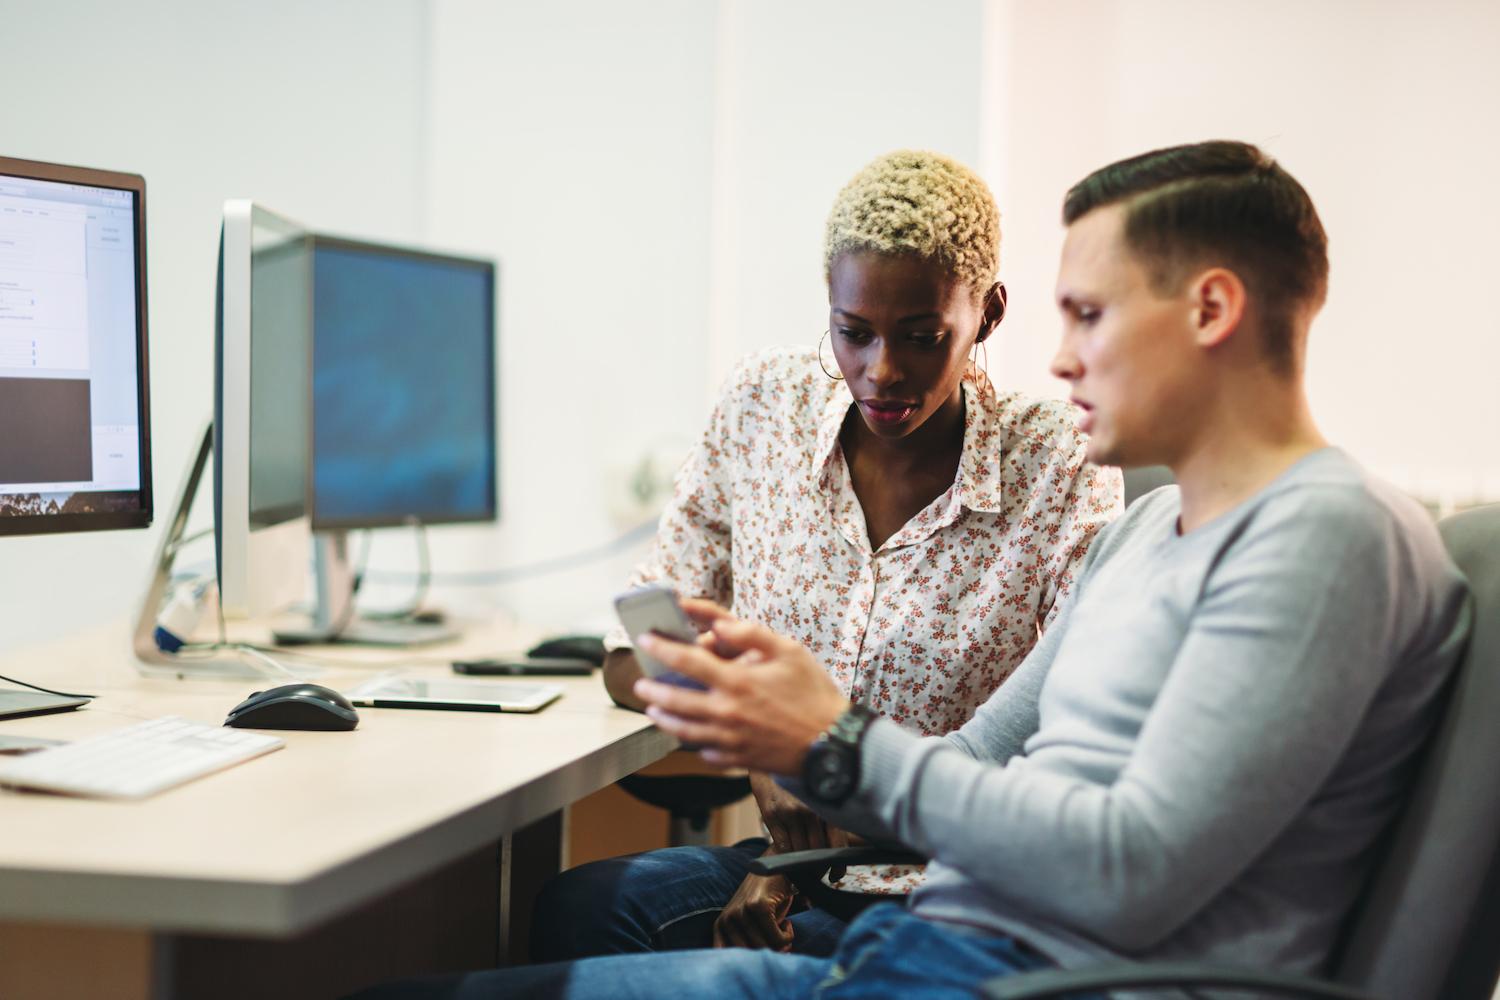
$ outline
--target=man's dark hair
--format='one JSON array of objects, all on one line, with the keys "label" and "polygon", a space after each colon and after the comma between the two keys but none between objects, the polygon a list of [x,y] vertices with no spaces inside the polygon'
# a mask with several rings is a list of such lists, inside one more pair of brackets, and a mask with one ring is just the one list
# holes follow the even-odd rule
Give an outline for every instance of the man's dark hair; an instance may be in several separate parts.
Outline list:
[{"label": "man's dark hair", "polygon": [[1156,150],[1113,163],[1090,174],[1067,192],[1062,219],[1069,225],[1098,207],[1125,202],[1124,240],[1146,266],[1157,293],[1175,291],[1188,276],[1188,268],[1225,265],[1246,284],[1264,328],[1263,339],[1268,358],[1277,370],[1288,373],[1294,369],[1294,318],[1303,309],[1320,307],[1326,295],[1328,275],[1327,236],[1307,192],[1290,174],[1256,146],[1234,141],[1213,141]]}]

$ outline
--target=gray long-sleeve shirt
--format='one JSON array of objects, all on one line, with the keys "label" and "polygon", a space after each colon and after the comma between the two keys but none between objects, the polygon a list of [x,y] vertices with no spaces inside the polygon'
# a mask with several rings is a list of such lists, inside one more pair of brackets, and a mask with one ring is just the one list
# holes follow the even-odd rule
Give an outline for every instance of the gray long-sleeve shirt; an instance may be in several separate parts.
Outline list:
[{"label": "gray long-sleeve shirt", "polygon": [[1176,532],[1181,500],[1174,486],[1150,494],[1096,539],[1076,602],[1005,685],[955,735],[924,740],[880,720],[865,735],[861,786],[842,810],[823,812],[844,827],[905,842],[933,857],[928,883],[911,898],[917,915],[1016,935],[1065,966],[1088,965],[1112,956],[1210,959],[1296,971],[1315,971],[1325,963],[1342,919],[1368,871],[1372,844],[1396,811],[1470,622],[1467,589],[1424,511],[1332,448],[1307,456],[1253,498],[1185,536]]}]

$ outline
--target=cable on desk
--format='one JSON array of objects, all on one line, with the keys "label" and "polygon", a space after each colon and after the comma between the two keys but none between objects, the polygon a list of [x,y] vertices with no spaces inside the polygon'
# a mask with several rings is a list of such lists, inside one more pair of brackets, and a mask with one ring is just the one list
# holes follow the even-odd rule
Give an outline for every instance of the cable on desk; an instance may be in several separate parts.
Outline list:
[{"label": "cable on desk", "polygon": [[269,667],[275,671],[298,680],[305,679],[289,668],[253,644],[236,643],[232,648],[243,656]]},{"label": "cable on desk", "polygon": [[308,666],[348,669],[392,668],[426,666],[448,666],[452,661],[452,656],[414,656],[404,650],[392,649],[378,659],[350,658],[328,655],[323,651],[326,646],[310,652],[306,647],[287,647],[263,644],[246,643],[242,645],[281,659],[305,662]]},{"label": "cable on desk", "polygon": [[63,697],[92,699],[98,696],[89,694],[63,692],[47,688],[0,674],[0,680],[2,680],[34,690]]},{"label": "cable on desk", "polygon": [[284,675],[300,681],[306,679],[271,656],[268,650],[249,643],[235,643],[222,641],[213,643],[185,644],[174,656],[185,662],[204,661],[213,659],[211,654],[228,651],[235,653],[264,667],[269,667],[271,673]]},{"label": "cable on desk", "polygon": [[360,584],[360,577],[357,572],[350,577],[350,588],[337,621],[331,623],[327,634],[330,639],[335,640],[342,635],[357,615],[356,600]]},{"label": "cable on desk", "polygon": [[[366,571],[364,567],[369,555],[371,534],[366,533],[355,576],[355,592],[365,579],[386,583],[415,581],[418,589],[409,611],[374,613],[366,617],[404,618],[414,616],[432,583],[459,586],[492,586],[576,568],[627,550],[654,535],[658,520],[652,519],[599,546],[552,559],[496,570],[440,574],[432,572],[425,525],[413,521],[419,532],[419,567],[417,572],[385,571]],[[273,657],[302,660],[316,666],[337,666],[365,667],[373,665],[368,661],[341,660],[280,646],[229,642],[221,601],[214,600],[218,637],[216,642],[185,645],[180,652],[207,653],[231,650],[271,666],[276,672],[300,679],[297,674]],[[336,635],[352,618],[355,597],[352,593],[346,609],[346,619],[335,631]],[[403,663],[417,665],[426,662],[420,658],[403,658]],[[434,659],[432,663],[447,663],[446,659]]]},{"label": "cable on desk", "polygon": [[[184,644],[173,657],[186,663],[213,661],[218,653],[228,652],[235,653],[264,667],[268,667],[270,672],[302,680],[307,679],[277,660],[272,654],[284,658],[305,660],[312,666],[336,666],[341,664],[336,661],[329,661],[288,648],[245,642],[216,641]],[[360,665],[355,661],[343,661],[348,665]]]},{"label": "cable on desk", "polygon": [[[430,548],[425,524],[415,517],[407,519],[407,523],[415,529],[418,557],[415,594],[405,607],[391,610],[363,612],[361,616],[368,620],[391,621],[406,621],[414,618],[419,614],[429,591],[432,579]],[[354,596],[358,594],[366,574],[371,544],[372,533],[367,531],[353,578],[353,593],[351,597],[351,607]]]},{"label": "cable on desk", "polygon": [[[654,519],[643,523],[602,545],[560,557],[502,569],[447,573],[426,573],[428,581],[433,584],[453,586],[491,586],[574,569],[628,550],[640,542],[655,535],[658,521]],[[372,570],[364,576],[373,582],[392,583],[421,579],[421,572]]]},{"label": "cable on desk", "polygon": [[174,557],[182,549],[188,545],[201,539],[207,537],[211,536],[215,533],[213,528],[207,528],[182,537],[172,544],[167,554]]}]

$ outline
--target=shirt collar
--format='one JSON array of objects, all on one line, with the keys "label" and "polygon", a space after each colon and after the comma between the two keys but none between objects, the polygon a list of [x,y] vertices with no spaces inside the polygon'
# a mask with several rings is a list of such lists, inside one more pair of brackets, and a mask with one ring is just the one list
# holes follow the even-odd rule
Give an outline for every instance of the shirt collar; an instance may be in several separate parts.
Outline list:
[{"label": "shirt collar", "polygon": [[821,415],[813,456],[813,468],[816,481],[822,481],[838,441],[844,423],[854,399],[842,379],[830,384],[830,393]]},{"label": "shirt collar", "polygon": [[993,386],[981,371],[965,377],[962,386],[965,396],[965,422],[964,443],[958,475],[959,501],[970,510],[994,513],[1004,510],[1003,471],[1007,439],[999,398]]},{"label": "shirt collar", "polygon": [[[995,390],[984,373],[965,374],[961,387],[964,397],[964,442],[958,475],[958,500],[963,506],[976,511],[997,512],[1003,509],[1003,452],[1006,437]],[[822,482],[853,400],[844,381],[834,384],[822,412],[813,457],[815,479]]]}]

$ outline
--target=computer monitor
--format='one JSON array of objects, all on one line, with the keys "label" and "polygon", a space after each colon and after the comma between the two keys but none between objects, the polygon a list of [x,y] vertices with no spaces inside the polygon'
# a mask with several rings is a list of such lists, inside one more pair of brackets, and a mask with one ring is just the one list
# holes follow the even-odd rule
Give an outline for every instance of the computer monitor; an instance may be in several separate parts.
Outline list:
[{"label": "computer monitor", "polygon": [[495,270],[493,262],[316,235],[313,239],[313,381],[310,516],[314,531],[400,526],[415,520],[425,524],[493,521],[497,518],[495,384]]},{"label": "computer monitor", "polygon": [[229,201],[223,206],[217,304],[213,471],[217,571],[222,612],[229,618],[260,618],[303,598],[307,588],[309,529],[305,506],[310,403],[311,319],[311,238],[301,225],[249,201]]},{"label": "computer monitor", "polygon": [[[153,516],[149,423],[144,180],[138,175],[0,157],[0,430],[0,535],[147,527]],[[86,699],[0,691],[0,716],[78,707]]]},{"label": "computer monitor", "polygon": [[282,633],[284,639],[336,638],[381,643],[432,641],[452,636],[451,631],[407,622],[363,623],[337,606],[351,587],[344,536],[349,529],[489,521],[497,519],[495,344],[495,266],[492,261],[319,235],[312,237],[313,317],[310,519],[317,536],[318,606],[311,634]]}]

